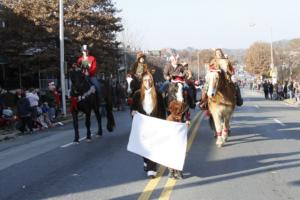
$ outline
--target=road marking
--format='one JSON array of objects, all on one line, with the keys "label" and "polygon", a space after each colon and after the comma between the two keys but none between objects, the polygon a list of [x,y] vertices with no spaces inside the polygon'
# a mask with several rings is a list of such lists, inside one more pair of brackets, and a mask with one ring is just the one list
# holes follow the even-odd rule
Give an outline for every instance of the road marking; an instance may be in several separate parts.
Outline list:
[{"label": "road marking", "polygon": [[159,198],[159,200],[166,200],[170,199],[171,193],[177,181],[177,180],[172,178],[168,178],[167,182],[164,187],[164,189],[161,194]]},{"label": "road marking", "polygon": [[257,109],[261,108],[257,105],[253,106],[256,107]]},{"label": "road marking", "polygon": [[166,167],[162,166],[160,166],[158,170],[158,173],[156,178],[150,180],[146,186],[145,187],[142,193],[139,197],[138,200],[146,200],[150,199],[150,197],[153,191],[156,187],[161,179],[161,178],[164,173],[166,169]]},{"label": "road marking", "polygon": [[187,151],[188,153],[196,136],[197,131],[200,125],[200,123],[204,117],[204,114],[202,114],[199,119],[199,123],[196,125],[192,131],[192,133],[189,138],[187,147]]},{"label": "road marking", "polygon": [[287,126],[286,125],[277,119],[273,119],[275,122],[283,126]]},{"label": "road marking", "polygon": [[[61,148],[66,148],[72,145],[74,145],[74,142],[72,142],[61,146]],[[79,139],[79,142],[87,138],[85,137],[83,137]],[[94,136],[96,134],[91,134],[91,136]]]},{"label": "road marking", "polygon": [[[164,187],[164,188],[159,198],[159,200],[169,200],[173,189],[177,181],[177,180],[172,178],[168,178],[168,180]],[[199,123],[195,126],[189,139],[187,147],[187,153],[188,153],[196,136],[201,122],[204,116],[203,114],[202,114],[199,119]]]},{"label": "road marking", "polygon": [[[158,184],[161,179],[161,178],[164,173],[166,169],[166,167],[164,166],[160,166],[158,170],[158,174],[156,178],[150,180],[139,197],[138,200],[146,200],[150,199],[151,196],[154,190]],[[191,127],[194,124],[200,115],[201,113],[201,116],[204,116],[203,112],[198,112],[200,113],[197,113],[191,124]],[[194,128],[193,126],[193,131],[196,127],[199,128],[196,125]],[[189,137],[191,138],[193,134]]]}]

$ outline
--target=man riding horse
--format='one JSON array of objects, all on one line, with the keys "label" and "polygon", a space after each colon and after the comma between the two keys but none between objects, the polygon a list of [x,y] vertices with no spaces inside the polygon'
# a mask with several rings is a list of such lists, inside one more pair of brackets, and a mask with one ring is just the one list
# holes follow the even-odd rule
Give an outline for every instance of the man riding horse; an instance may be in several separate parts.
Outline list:
[{"label": "man riding horse", "polygon": [[109,89],[109,85],[105,82],[104,83],[103,89],[100,89],[100,84],[96,76],[97,67],[95,57],[88,54],[88,50],[86,45],[83,45],[82,49],[82,56],[78,59],[77,63],[73,64],[72,68],[70,72],[70,77],[72,84],[70,95],[71,97],[71,106],[70,110],[72,114],[73,119],[73,123],[75,134],[74,142],[77,143],[79,142],[78,117],[79,111],[83,112],[86,117],[85,123],[87,130],[87,141],[91,141],[91,134],[90,127],[91,123],[90,119],[92,109],[94,112],[97,120],[98,126],[98,130],[97,135],[101,136],[102,134],[101,115],[99,111],[100,104],[105,105],[107,120],[107,129],[110,133],[112,131],[115,125],[114,117],[113,117],[111,101]]},{"label": "man riding horse", "polygon": [[81,49],[82,54],[83,55],[78,58],[77,63],[82,70],[82,71],[86,76],[88,80],[91,84],[95,86],[97,93],[98,101],[101,101],[101,89],[100,84],[97,78],[96,74],[97,70],[97,66],[96,59],[94,56],[90,55],[89,54],[88,46],[87,45],[83,45]]}]

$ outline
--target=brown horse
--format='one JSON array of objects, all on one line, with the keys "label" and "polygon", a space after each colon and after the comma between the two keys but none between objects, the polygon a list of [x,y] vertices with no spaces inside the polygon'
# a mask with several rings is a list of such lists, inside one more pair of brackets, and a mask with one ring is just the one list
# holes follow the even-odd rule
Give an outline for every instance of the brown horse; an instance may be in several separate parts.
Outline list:
[{"label": "brown horse", "polygon": [[224,70],[209,72],[206,77],[208,84],[208,89],[207,93],[208,99],[208,107],[213,119],[217,135],[217,139],[216,144],[218,147],[222,147],[228,138],[228,134],[230,127],[229,123],[234,110],[236,104],[235,93],[235,89],[234,85],[231,80],[227,79]]}]

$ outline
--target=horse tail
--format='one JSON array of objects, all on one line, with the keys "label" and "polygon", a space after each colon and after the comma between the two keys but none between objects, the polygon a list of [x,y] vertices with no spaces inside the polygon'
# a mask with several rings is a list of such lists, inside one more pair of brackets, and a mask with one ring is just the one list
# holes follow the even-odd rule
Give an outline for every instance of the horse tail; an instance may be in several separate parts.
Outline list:
[{"label": "horse tail", "polygon": [[115,120],[113,114],[112,109],[109,109],[107,105],[106,107],[106,109],[107,113],[106,111],[107,123],[107,130],[110,132],[112,132],[115,126]]},{"label": "horse tail", "polygon": [[216,132],[216,130],[213,117],[212,116],[211,114],[209,117],[209,124],[212,131]]}]

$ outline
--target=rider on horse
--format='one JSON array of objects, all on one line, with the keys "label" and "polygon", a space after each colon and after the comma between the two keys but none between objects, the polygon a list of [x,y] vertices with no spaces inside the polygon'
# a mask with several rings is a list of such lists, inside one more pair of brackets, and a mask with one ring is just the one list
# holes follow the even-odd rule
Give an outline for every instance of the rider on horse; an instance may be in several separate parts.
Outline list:
[{"label": "rider on horse", "polygon": [[163,74],[165,81],[162,85],[160,89],[161,92],[166,92],[167,89],[172,79],[172,75],[175,74],[183,73],[184,72],[184,68],[183,67],[179,62],[179,56],[178,54],[176,55],[172,55],[170,58],[170,63],[166,64],[164,68]]},{"label": "rider on horse", "polygon": [[146,56],[141,52],[140,51],[137,55],[136,61],[133,65],[131,69],[131,71],[132,75],[140,81],[143,73],[144,73],[148,70],[148,66],[145,62],[146,60]]},{"label": "rider on horse", "polygon": [[102,100],[101,99],[101,89],[100,84],[98,80],[96,75],[97,69],[96,58],[93,56],[89,55],[88,45],[83,45],[81,49],[82,54],[83,55],[78,58],[77,63],[83,72],[86,76],[88,80],[91,84],[95,86],[98,96],[98,101]]},{"label": "rider on horse", "polygon": [[141,52],[140,51],[137,55],[136,61],[133,65],[130,71],[127,76],[126,81],[127,79],[127,93],[129,94],[128,103],[130,106],[132,103],[132,98],[134,93],[139,89],[140,89],[141,84],[141,80],[142,74],[148,71],[148,66],[145,62],[146,60],[146,56]]}]

